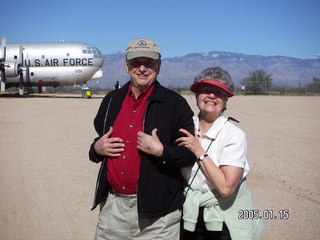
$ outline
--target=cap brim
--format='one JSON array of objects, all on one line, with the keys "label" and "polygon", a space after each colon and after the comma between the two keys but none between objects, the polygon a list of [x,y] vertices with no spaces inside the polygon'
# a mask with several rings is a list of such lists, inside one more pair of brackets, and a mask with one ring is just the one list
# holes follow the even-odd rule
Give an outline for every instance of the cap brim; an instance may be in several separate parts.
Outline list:
[{"label": "cap brim", "polygon": [[145,57],[157,60],[160,58],[160,54],[156,52],[146,51],[133,51],[135,52],[131,52],[127,53],[127,57],[126,55],[127,60],[129,60],[140,57]]},{"label": "cap brim", "polygon": [[203,84],[207,84],[212,85],[218,87],[223,90],[227,93],[228,97],[230,97],[234,96],[234,93],[230,91],[226,85],[215,79],[204,79],[195,83],[191,86],[190,90],[195,93],[197,92],[199,87]]}]

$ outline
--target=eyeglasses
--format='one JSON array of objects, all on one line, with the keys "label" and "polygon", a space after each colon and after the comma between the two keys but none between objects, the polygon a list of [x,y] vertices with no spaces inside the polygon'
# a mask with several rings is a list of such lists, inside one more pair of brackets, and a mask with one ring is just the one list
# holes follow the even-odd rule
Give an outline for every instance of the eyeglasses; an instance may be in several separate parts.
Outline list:
[{"label": "eyeglasses", "polygon": [[132,68],[138,68],[143,65],[144,66],[147,68],[151,68],[155,66],[158,62],[158,60],[149,59],[147,60],[132,60],[128,61],[128,65]]},{"label": "eyeglasses", "polygon": [[223,97],[227,96],[226,92],[218,88],[205,87],[203,88],[199,88],[197,93],[200,94],[213,94],[217,97]]}]

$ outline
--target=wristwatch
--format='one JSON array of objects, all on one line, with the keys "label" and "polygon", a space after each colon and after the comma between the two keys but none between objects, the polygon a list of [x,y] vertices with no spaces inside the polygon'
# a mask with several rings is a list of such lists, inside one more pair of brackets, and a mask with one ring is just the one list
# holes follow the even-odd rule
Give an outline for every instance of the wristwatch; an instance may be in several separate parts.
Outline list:
[{"label": "wristwatch", "polygon": [[207,153],[203,155],[201,155],[198,159],[198,161],[201,161],[205,159],[208,155]]}]

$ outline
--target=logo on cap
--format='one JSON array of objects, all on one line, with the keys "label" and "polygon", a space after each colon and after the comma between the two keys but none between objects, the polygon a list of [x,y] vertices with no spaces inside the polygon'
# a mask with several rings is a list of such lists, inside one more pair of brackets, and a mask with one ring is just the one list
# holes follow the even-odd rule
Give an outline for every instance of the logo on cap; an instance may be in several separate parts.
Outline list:
[{"label": "logo on cap", "polygon": [[147,42],[143,40],[139,40],[141,41],[138,41],[137,45],[141,47],[143,47],[147,45]]}]

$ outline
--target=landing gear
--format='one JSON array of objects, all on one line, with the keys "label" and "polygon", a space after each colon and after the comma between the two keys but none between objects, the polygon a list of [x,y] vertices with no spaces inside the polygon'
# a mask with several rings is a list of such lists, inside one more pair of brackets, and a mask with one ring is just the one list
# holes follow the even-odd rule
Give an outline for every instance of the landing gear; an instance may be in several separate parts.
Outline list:
[{"label": "landing gear", "polygon": [[91,98],[92,94],[90,89],[89,88],[86,84],[82,84],[80,85],[82,93],[82,97],[87,99]]}]

